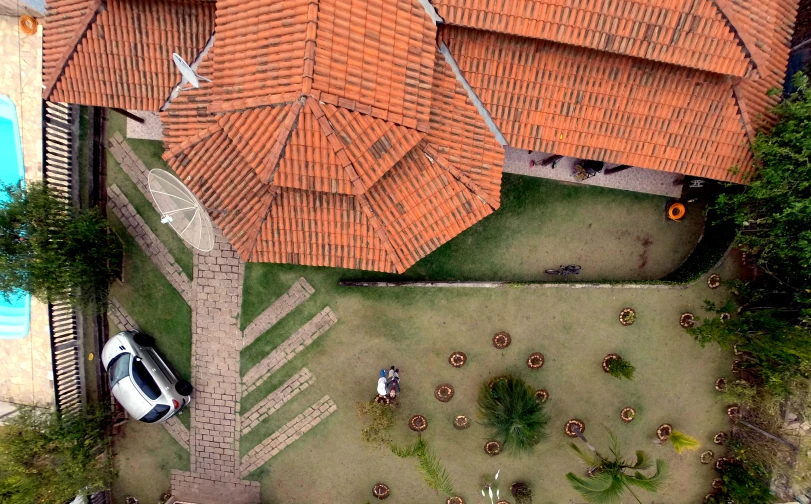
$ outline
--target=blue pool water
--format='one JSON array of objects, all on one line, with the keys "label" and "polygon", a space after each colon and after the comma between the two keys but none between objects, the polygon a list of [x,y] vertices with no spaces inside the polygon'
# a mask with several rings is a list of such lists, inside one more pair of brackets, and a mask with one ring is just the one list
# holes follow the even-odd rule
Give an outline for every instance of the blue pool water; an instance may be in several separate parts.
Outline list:
[{"label": "blue pool water", "polygon": [[[0,94],[0,182],[11,185],[20,183],[24,181],[24,169],[18,123],[15,104],[6,96]],[[3,296],[0,296],[0,339],[13,339],[24,338],[29,333],[30,309],[30,295],[23,293],[12,294],[10,301],[6,301]]]}]

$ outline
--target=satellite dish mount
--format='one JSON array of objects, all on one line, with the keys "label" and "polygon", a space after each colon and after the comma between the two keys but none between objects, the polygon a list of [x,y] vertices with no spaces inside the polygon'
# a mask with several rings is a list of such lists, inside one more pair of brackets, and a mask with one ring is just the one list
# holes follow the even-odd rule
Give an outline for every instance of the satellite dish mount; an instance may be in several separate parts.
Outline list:
[{"label": "satellite dish mount", "polygon": [[[179,55],[177,53],[173,53],[172,57],[173,61],[182,75],[182,78],[179,89],[184,90],[197,89],[200,85],[200,81],[211,82],[211,80],[205,77],[198,75],[194,69]],[[184,87],[182,86],[188,82],[189,87]]]}]

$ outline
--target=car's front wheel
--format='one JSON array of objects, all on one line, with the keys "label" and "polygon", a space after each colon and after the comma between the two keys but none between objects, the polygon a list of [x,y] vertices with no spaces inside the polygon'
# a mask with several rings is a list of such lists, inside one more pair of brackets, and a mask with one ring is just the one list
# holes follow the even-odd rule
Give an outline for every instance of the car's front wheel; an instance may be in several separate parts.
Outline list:
[{"label": "car's front wheel", "polygon": [[184,380],[179,380],[175,386],[176,392],[184,396],[189,396],[193,390],[193,386],[188,382]]},{"label": "car's front wheel", "polygon": [[141,333],[136,333],[133,337],[133,341],[138,345],[144,347],[154,347],[154,340],[151,336]]}]

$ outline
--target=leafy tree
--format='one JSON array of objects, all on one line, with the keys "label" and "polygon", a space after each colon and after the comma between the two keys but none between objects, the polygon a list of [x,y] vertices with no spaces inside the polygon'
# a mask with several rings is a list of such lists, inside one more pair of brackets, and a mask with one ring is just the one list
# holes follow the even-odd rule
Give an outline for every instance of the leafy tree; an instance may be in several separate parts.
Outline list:
[{"label": "leafy tree", "polygon": [[111,464],[104,452],[107,445],[104,435],[105,416],[93,413],[86,416],[62,417],[50,411],[23,408],[0,428],[0,502],[11,504],[63,504],[70,501],[79,494],[88,494],[108,487],[114,476]]},{"label": "leafy tree", "polygon": [[42,183],[31,183],[25,189],[14,186],[3,186],[4,201],[0,202],[0,290],[7,293],[25,291],[45,302],[63,299],[70,293],[69,299],[76,304],[85,305],[91,302],[105,303],[109,285],[120,273],[122,248],[119,240],[109,229],[106,221],[96,209],[81,211],[73,208]]},{"label": "leafy tree", "polygon": [[735,463],[727,466],[722,473],[721,477],[723,484],[721,492],[714,497],[713,503],[724,504],[730,502],[738,504],[766,504],[775,502],[775,497],[769,486],[769,473],[762,467],[758,465],[745,466]]},{"label": "leafy tree", "polygon": [[724,194],[718,199],[716,205],[722,213],[734,219],[741,229],[737,242],[739,246],[757,261],[758,266],[783,288],[794,294],[797,301],[808,308],[811,295],[807,290],[811,285],[811,96],[808,77],[800,72],[793,77],[797,90],[773,109],[778,121],[771,131],[759,131],[752,148],[758,172],[742,192]]},{"label": "leafy tree", "polygon": [[633,487],[652,492],[657,492],[665,477],[666,466],[663,460],[655,460],[655,473],[650,476],[646,476],[640,472],[654,466],[646,453],[640,450],[636,452],[636,457],[633,462],[624,458],[621,454],[618,441],[615,435],[609,430],[610,445],[609,446],[610,456],[606,457],[598,453],[596,449],[586,441],[581,432],[577,432],[578,436],[584,441],[591,453],[582,451],[578,446],[573,443],[569,444],[575,452],[588,466],[590,476],[586,478],[579,477],[572,473],[568,473],[566,477],[574,489],[580,493],[589,503],[604,504],[619,502],[627,489],[638,502],[642,503],[633,491]]},{"label": "leafy tree", "polygon": [[524,453],[533,449],[546,435],[546,425],[548,421],[548,417],[544,411],[544,406],[535,397],[534,390],[522,380],[512,376],[507,376],[493,382],[492,386],[488,383],[484,383],[480,389],[478,397],[478,410],[484,426],[490,430],[492,437],[498,440],[507,448],[519,453]]},{"label": "leafy tree", "polygon": [[808,378],[811,374],[811,340],[808,329],[794,323],[772,310],[743,312],[738,316],[730,320],[722,321],[716,317],[703,320],[701,325],[687,330],[702,346],[713,342],[724,348],[731,349],[734,344],[739,351],[746,352],[740,366],[757,375],[764,388],[775,394],[788,393],[788,384],[796,377]]}]

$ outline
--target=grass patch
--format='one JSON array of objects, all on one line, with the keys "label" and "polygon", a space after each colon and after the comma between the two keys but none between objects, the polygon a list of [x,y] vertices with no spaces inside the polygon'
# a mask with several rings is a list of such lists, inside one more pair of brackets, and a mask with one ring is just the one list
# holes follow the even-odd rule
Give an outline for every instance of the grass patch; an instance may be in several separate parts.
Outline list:
[{"label": "grass patch", "polygon": [[[193,264],[192,253],[173,229],[167,225],[161,223],[159,214],[128,175],[123,170],[113,156],[108,151],[107,156],[107,185],[116,184],[121,190],[138,213],[163,244],[164,244],[185,273],[191,279],[193,275]],[[160,157],[159,148],[162,153],[162,143],[153,141],[143,141],[127,140],[131,146],[148,168],[156,168],[169,169]],[[119,131],[126,137],[126,118],[111,111],[108,134],[111,136],[114,131]],[[136,141],[141,147],[136,150]]]},{"label": "grass patch", "polygon": [[187,304],[135,242],[116,218],[111,215],[110,220],[113,229],[122,240],[124,247],[124,283],[117,282],[111,287],[112,295],[119,300],[142,331],[154,337],[157,347],[161,354],[182,379],[190,380],[191,371],[191,310]]}]

